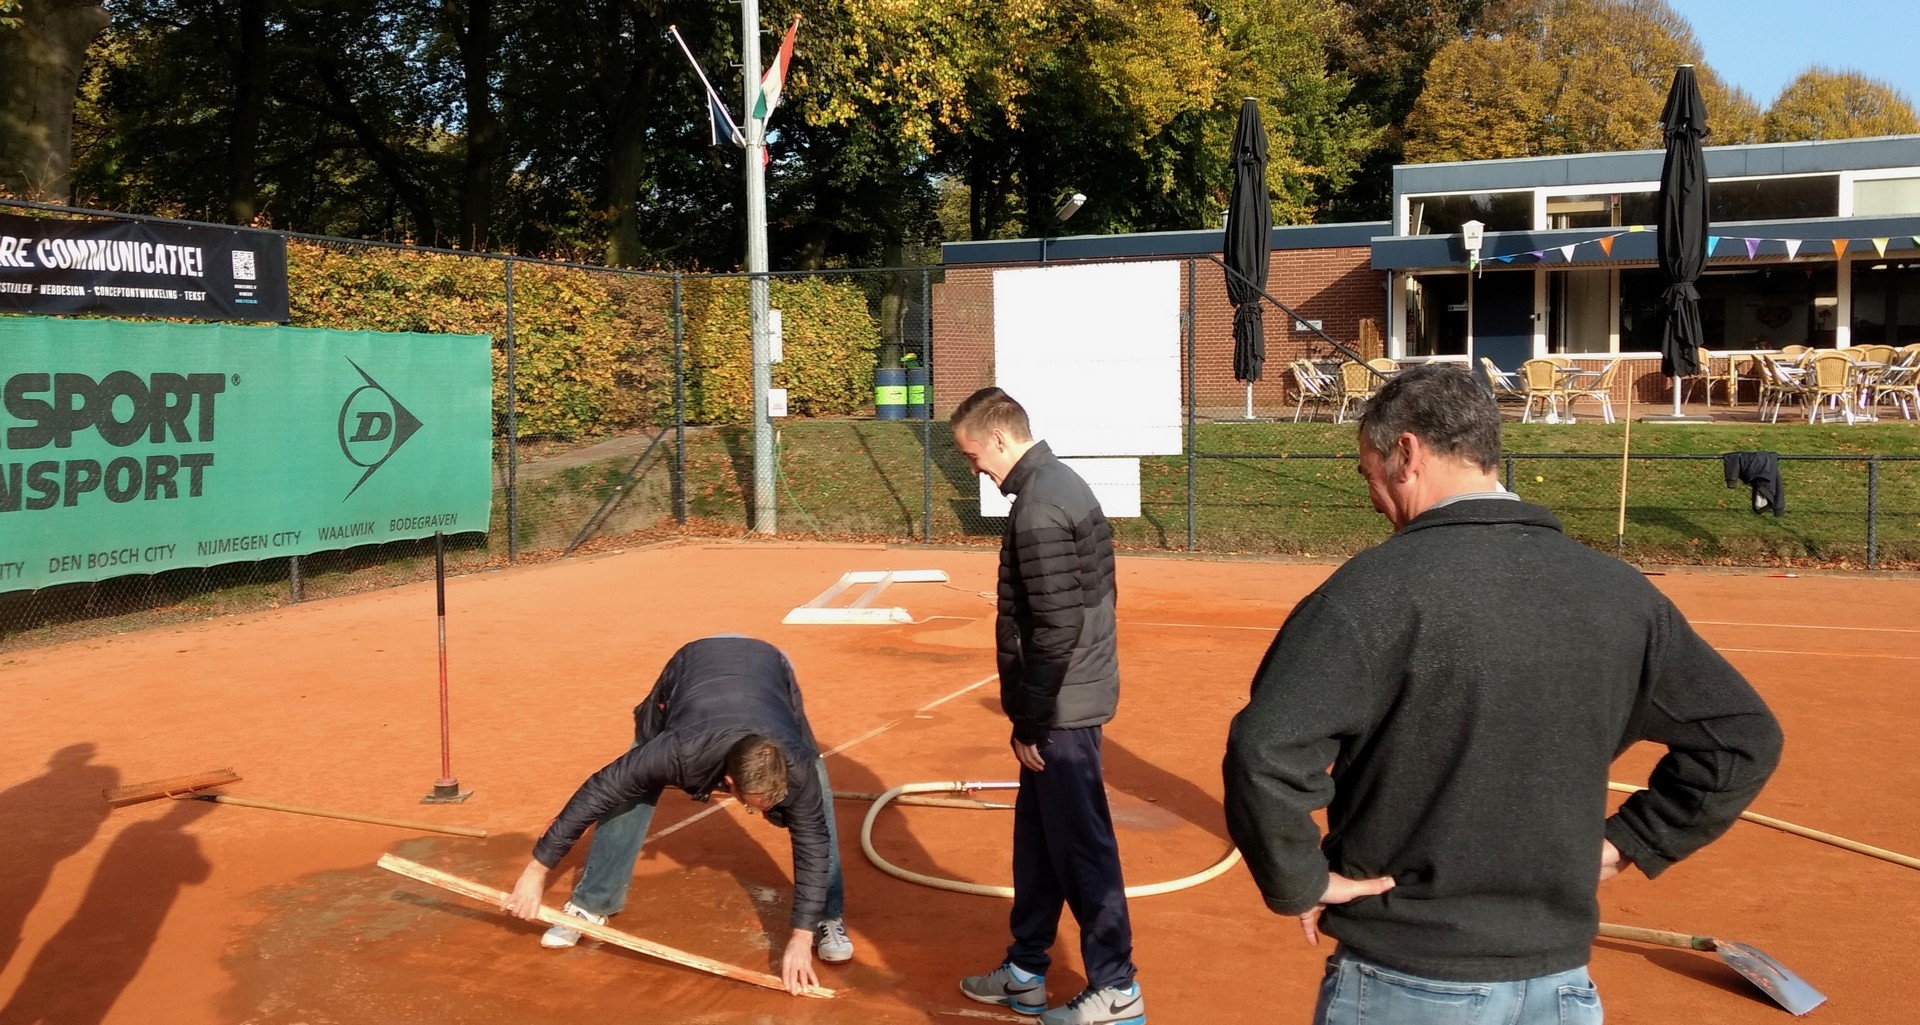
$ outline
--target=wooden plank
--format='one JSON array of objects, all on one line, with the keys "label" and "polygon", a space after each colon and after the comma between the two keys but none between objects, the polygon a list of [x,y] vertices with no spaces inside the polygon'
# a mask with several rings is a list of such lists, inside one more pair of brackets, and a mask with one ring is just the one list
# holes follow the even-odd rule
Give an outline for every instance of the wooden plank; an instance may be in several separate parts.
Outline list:
[{"label": "wooden plank", "polygon": [[237,782],[242,778],[233,770],[228,768],[107,789],[102,792],[107,802],[115,804],[126,803],[178,794],[186,794],[202,789]]},{"label": "wooden plank", "polygon": [[[671,963],[784,993],[788,989],[779,977],[726,964],[643,939],[607,926],[594,924],[543,905],[538,910],[539,921],[577,930],[582,934]],[[493,888],[386,853],[377,862],[378,866],[401,875],[434,885],[499,909],[503,907],[509,895],[506,891]],[[835,991],[825,987],[813,987],[799,995],[823,998],[835,997]]]}]

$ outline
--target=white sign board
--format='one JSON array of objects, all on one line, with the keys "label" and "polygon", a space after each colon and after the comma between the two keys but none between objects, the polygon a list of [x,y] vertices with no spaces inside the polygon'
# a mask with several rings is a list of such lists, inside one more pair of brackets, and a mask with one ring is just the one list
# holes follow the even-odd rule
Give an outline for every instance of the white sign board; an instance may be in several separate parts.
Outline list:
[{"label": "white sign board", "polygon": [[[1138,458],[1063,458],[1062,462],[1076,472],[1088,483],[1108,519],[1120,517],[1139,517],[1141,507],[1139,463]],[[978,476],[981,515],[989,517],[1004,517],[1010,514],[1011,502],[986,476]]]},{"label": "white sign board", "polygon": [[1035,437],[1047,440],[1060,456],[1178,455],[1182,450],[1180,374],[1180,265],[1174,261],[1121,264],[1048,266],[995,272],[995,383],[1019,401],[1029,413]]},{"label": "white sign board", "polygon": [[783,361],[783,322],[782,311],[778,309],[770,309],[768,333],[769,337],[769,363],[779,363]]},{"label": "white sign board", "polygon": [[768,393],[768,418],[782,418],[788,416],[787,405],[787,390],[783,388],[769,388]]}]

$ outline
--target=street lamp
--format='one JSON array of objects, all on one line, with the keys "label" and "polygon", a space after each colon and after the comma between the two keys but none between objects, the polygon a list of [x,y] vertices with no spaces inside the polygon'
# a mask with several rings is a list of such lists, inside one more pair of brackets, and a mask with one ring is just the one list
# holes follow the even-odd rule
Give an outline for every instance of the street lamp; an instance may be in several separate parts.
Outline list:
[{"label": "street lamp", "polygon": [[[1083,207],[1087,197],[1083,194],[1072,190],[1062,194],[1056,202],[1054,209],[1055,221],[1062,223],[1068,221]],[[1044,229],[1041,238],[1040,261],[1043,265],[1046,261],[1047,245],[1052,229]]]},{"label": "street lamp", "polygon": [[1482,246],[1485,225],[1479,220],[1468,220],[1461,225],[1462,238],[1468,261],[1466,328],[1467,356],[1470,367],[1475,360],[1473,322],[1474,316],[1473,293],[1473,280],[1478,272],[1480,250]]}]

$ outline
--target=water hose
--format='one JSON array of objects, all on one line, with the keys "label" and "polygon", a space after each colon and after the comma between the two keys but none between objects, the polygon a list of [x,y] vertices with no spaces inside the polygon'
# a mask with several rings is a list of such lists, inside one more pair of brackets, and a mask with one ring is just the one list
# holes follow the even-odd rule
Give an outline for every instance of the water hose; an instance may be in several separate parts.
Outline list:
[{"label": "water hose", "polygon": [[[872,842],[872,829],[877,816],[887,804],[904,795],[936,793],[969,793],[982,790],[1018,790],[1018,782],[951,781],[902,784],[873,797],[873,803],[862,824],[860,838],[862,849],[869,861],[884,873],[915,884],[953,892],[1010,899],[1015,895],[1012,887],[963,881],[927,875],[902,868],[889,862],[876,851]],[[1198,873],[1170,881],[1127,887],[1124,894],[1128,898],[1155,896],[1199,886],[1222,875],[1242,860],[1238,849],[1230,846],[1225,854],[1212,866]],[[993,807],[983,802],[974,802],[973,807]]]}]

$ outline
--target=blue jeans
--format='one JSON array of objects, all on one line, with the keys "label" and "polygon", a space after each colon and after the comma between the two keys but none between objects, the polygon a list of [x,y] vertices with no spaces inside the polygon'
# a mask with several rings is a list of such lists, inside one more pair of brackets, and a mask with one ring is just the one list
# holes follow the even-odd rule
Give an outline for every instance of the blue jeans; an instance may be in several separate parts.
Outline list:
[{"label": "blue jeans", "polygon": [[1428,979],[1392,970],[1357,957],[1341,948],[1328,961],[1313,1022],[1317,1025],[1601,1025],[1603,1014],[1600,998],[1585,968],[1527,980],[1504,982],[1457,982]]},{"label": "blue jeans", "polygon": [[[654,791],[613,809],[596,821],[582,873],[571,895],[571,903],[594,914],[611,915],[623,909],[636,861],[642,849],[661,792]],[[844,916],[844,885],[831,790],[823,758],[817,758],[816,765],[827,813],[826,818],[830,844],[830,876],[823,918],[836,919]]]}]

